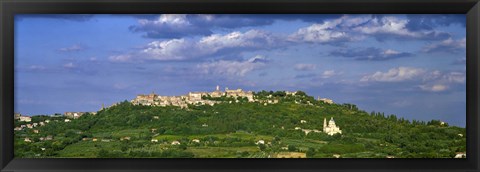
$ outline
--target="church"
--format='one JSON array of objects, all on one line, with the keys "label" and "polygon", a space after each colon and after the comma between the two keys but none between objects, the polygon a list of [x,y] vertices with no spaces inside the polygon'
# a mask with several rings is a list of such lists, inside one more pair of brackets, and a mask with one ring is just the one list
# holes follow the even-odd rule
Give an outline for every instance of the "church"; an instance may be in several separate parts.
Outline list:
[{"label": "church", "polygon": [[341,134],[342,132],[339,127],[336,126],[335,122],[332,117],[329,121],[327,126],[326,118],[324,118],[323,131],[325,133],[329,135],[333,135],[339,133],[337,134]]}]

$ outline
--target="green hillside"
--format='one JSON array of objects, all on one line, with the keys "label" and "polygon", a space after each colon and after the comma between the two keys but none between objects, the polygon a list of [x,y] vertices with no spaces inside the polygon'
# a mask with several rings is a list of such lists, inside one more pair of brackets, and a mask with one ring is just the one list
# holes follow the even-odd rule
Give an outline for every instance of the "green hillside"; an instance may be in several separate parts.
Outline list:
[{"label": "green hillside", "polygon": [[[252,102],[239,98],[237,102],[231,98],[216,98],[223,102],[214,106],[204,105],[191,105],[184,109],[172,106],[161,107],[134,105],[126,101],[100,111],[96,115],[88,114],[68,122],[64,122],[64,117],[33,116],[31,122],[38,122],[47,119],[53,121],[40,127],[15,131],[15,157],[148,157],[214,158],[220,157],[229,158],[305,157],[312,158],[331,158],[335,156],[345,158],[384,158],[388,156],[399,158],[453,158],[457,152],[465,152],[466,146],[465,129],[444,124],[437,120],[427,122],[419,121],[411,121],[391,115],[380,113],[362,111],[352,104],[328,104],[317,100],[300,91],[295,95],[285,95],[285,92],[263,92],[254,93],[257,100],[275,99],[280,102],[273,104]],[[311,132],[306,135],[301,129],[322,130],[324,120],[333,118],[343,133],[331,136],[324,133]],[[50,135],[54,136],[52,140],[39,140]],[[26,123],[16,121],[14,125],[19,126]],[[24,142],[27,136],[33,142]],[[173,141],[178,141],[180,145],[173,145]],[[37,134],[32,130],[40,130]],[[264,144],[258,143],[262,139]],[[307,121],[301,124],[301,120]]]}]

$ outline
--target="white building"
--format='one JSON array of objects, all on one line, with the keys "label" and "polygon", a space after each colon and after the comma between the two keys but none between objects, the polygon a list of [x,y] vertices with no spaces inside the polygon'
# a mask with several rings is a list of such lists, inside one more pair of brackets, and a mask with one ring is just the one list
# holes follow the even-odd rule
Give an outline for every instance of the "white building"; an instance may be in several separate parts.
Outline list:
[{"label": "white building", "polygon": [[305,120],[300,120],[300,123],[307,123],[307,121]]},{"label": "white building", "polygon": [[333,135],[339,133],[337,134],[341,134],[342,132],[339,127],[336,126],[335,122],[332,117],[329,121],[329,122],[327,126],[326,118],[324,118],[323,132],[329,135]]},{"label": "white building", "polygon": [[157,143],[159,141],[156,139],[151,139],[152,144],[153,143]]},{"label": "white building", "polygon": [[333,100],[326,98],[322,98],[318,97],[318,101],[321,101],[325,103],[332,104],[334,103]]},{"label": "white building", "polygon": [[193,139],[192,142],[199,143],[200,143],[200,140],[198,139]]},{"label": "white building", "polygon": [[180,142],[175,140],[176,141],[172,141],[171,145],[180,145],[181,143]]},{"label": "white building", "polygon": [[20,116],[19,119],[19,121],[27,122],[31,122],[31,117],[25,116]]},{"label": "white building", "polygon": [[260,140],[256,142],[257,146],[259,144],[265,144],[265,141],[264,140]]}]

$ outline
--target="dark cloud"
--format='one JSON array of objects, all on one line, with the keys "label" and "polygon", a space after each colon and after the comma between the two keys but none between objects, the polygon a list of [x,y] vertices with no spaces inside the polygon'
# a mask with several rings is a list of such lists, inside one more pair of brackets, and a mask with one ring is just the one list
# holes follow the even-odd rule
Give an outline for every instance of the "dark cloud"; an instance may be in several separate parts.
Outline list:
[{"label": "dark cloud", "polygon": [[332,56],[336,56],[343,57],[352,58],[356,60],[362,60],[379,61],[390,60],[400,58],[413,56],[413,54],[411,53],[404,52],[400,52],[393,50],[389,50],[391,49],[384,50],[379,48],[369,47],[371,48],[359,49],[354,48],[348,49],[341,49],[333,51],[329,54]]}]

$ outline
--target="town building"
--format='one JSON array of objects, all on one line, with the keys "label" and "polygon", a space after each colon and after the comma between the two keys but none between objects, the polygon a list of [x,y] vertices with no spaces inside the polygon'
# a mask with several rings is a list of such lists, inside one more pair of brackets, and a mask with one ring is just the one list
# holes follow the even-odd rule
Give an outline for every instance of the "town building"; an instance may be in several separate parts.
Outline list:
[{"label": "town building", "polygon": [[343,133],[342,132],[339,127],[336,126],[335,122],[332,117],[329,121],[327,126],[326,118],[324,118],[323,132],[329,135],[339,134]]},{"label": "town building", "polygon": [[88,112],[65,112],[64,115],[65,116],[68,118],[75,119],[77,119],[87,113]]}]

